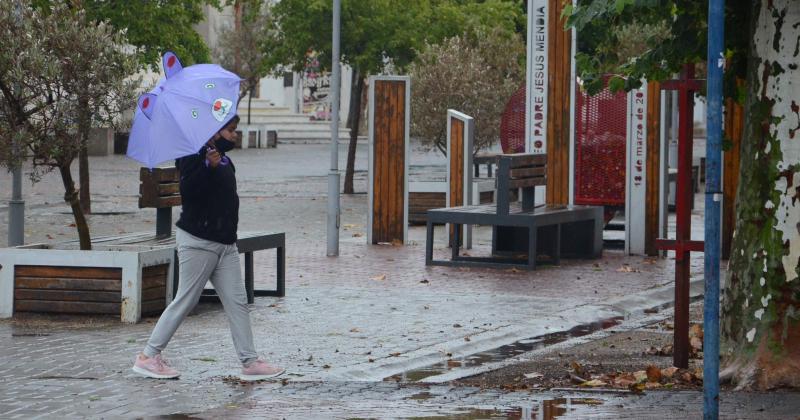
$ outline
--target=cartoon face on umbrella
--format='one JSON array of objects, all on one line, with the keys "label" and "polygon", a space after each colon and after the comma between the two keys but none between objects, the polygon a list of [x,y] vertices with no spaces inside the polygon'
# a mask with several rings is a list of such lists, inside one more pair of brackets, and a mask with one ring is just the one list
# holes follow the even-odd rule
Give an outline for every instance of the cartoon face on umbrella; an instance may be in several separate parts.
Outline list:
[{"label": "cartoon face on umbrella", "polygon": [[217,65],[209,64],[198,64],[184,68],[175,54],[167,51],[162,58],[165,75],[154,89],[139,98],[130,135],[127,155],[132,158],[151,168],[170,160],[197,153],[200,148],[235,115],[241,77]]}]

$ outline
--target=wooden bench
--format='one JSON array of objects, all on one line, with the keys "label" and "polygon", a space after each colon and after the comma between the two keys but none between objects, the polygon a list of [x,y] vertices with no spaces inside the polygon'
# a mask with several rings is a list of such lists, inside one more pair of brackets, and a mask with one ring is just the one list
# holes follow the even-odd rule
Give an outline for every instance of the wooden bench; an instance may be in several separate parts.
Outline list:
[{"label": "wooden bench", "polygon": [[[603,208],[598,206],[579,206],[537,207],[535,201],[535,187],[546,185],[546,155],[527,154],[498,155],[496,178],[496,204],[465,206],[435,209],[428,211],[426,245],[426,265],[465,266],[477,266],[501,268],[516,267],[535,269],[538,251],[547,251],[553,263],[558,264],[562,254],[594,258],[601,257],[602,250]],[[459,252],[462,225],[493,225],[492,257],[461,256]],[[453,232],[457,236],[451,241],[452,253],[449,260],[433,260],[434,224],[448,223],[454,226]],[[511,202],[511,190],[521,190],[521,202]],[[515,258],[522,253],[526,259]]]},{"label": "wooden bench", "polygon": [[[172,223],[172,207],[182,205],[179,187],[180,175],[175,167],[168,168],[140,169],[140,179],[139,208],[156,208],[156,235],[149,232],[127,234],[94,238],[92,243],[107,245],[133,245],[175,248],[175,259],[173,279],[173,296],[177,292],[179,279],[179,262]],[[281,232],[238,232],[237,248],[244,256],[244,280],[249,303],[254,303],[254,296],[285,296],[285,233]],[[262,290],[254,288],[254,252],[276,248],[277,284],[275,290]],[[202,295],[207,299],[215,299],[217,294],[211,289],[206,289]]]}]

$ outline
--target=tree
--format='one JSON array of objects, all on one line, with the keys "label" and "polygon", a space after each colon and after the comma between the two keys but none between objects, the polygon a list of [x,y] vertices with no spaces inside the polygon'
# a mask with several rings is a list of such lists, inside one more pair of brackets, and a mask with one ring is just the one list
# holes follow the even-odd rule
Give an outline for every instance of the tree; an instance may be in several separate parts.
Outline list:
[{"label": "tree", "polygon": [[31,179],[36,182],[46,172],[58,169],[64,185],[65,201],[71,206],[79,235],[81,249],[91,249],[89,230],[71,174],[71,164],[83,147],[81,131],[93,122],[115,124],[121,109],[134,102],[133,94],[139,81],[128,78],[136,69],[135,57],[124,50],[125,39],[108,24],[92,22],[83,11],[70,9],[63,5],[56,5],[46,11],[3,0],[0,9],[0,85],[0,138],[6,141],[0,143],[0,163],[8,168],[15,167],[31,157],[34,168]]},{"label": "tree", "polygon": [[[268,31],[269,16],[271,4],[256,0],[237,0],[234,5],[235,17],[235,24],[233,28],[222,28],[219,45],[214,51],[214,55],[221,65],[239,75],[243,80],[240,86],[239,100],[246,96],[250,99],[260,80],[269,73],[265,53],[260,47],[261,40],[269,36]],[[250,103],[248,100],[248,114],[247,123],[250,124]]]},{"label": "tree", "polygon": [[[740,388],[768,389],[786,386],[800,387],[800,272],[800,210],[797,198],[800,175],[800,150],[794,143],[800,127],[799,80],[800,3],[793,0],[728,2],[726,9],[726,96],[734,98],[745,105],[745,131],[741,146],[740,178],[736,206],[736,228],[723,297],[721,327],[723,365],[722,378],[731,380]],[[620,81],[616,87],[633,88],[643,76],[657,81],[670,76],[682,63],[703,62],[706,48],[706,3],[686,0],[639,1],[631,0],[594,0],[566,10],[570,24],[578,28],[579,34],[593,22],[601,21],[609,28],[640,18],[650,22],[664,22],[671,28],[669,37],[629,62],[616,66]],[[608,29],[594,25],[592,34],[598,34],[593,46],[588,47],[578,61],[581,74],[595,86],[598,68],[608,59],[606,55],[590,56],[600,46],[610,46],[615,40]],[[736,89],[736,78],[746,79],[745,87]]]},{"label": "tree", "polygon": [[[341,7],[341,62],[352,67],[351,87],[347,126],[351,130],[344,184],[344,193],[353,193],[353,178],[358,129],[363,111],[362,96],[367,76],[383,72],[388,67],[403,72],[427,42],[436,43],[445,38],[473,31],[475,27],[509,26],[516,28],[522,12],[517,2],[509,0],[436,0],[432,1],[414,0],[343,0]],[[269,68],[282,70],[287,67],[299,72],[304,68],[307,50],[311,49],[317,53],[324,70],[329,69],[332,46],[332,8],[330,0],[282,0],[273,7],[273,35],[264,40],[262,47],[269,56]]]},{"label": "tree", "polygon": [[[196,62],[209,62],[209,49],[193,26],[205,18],[203,7],[207,5],[220,7],[219,0],[198,0],[122,2],[112,2],[100,0],[76,0],[69,2],[62,0],[35,0],[31,2],[37,9],[48,10],[55,4],[68,3],[71,8],[84,10],[89,21],[97,23],[104,22],[119,31],[125,31],[128,43],[134,48],[139,64],[143,68],[150,68],[157,71],[159,60],[164,51],[170,50],[176,52],[187,65]],[[79,190],[81,206],[85,214],[91,213],[90,184],[88,161],[88,139],[91,126],[90,117],[85,113],[80,117],[79,136],[82,140],[82,146],[79,152]]]},{"label": "tree", "polygon": [[441,44],[427,46],[410,67],[410,72],[416,91],[411,99],[412,111],[412,134],[421,138],[424,144],[437,148],[445,155],[447,150],[446,115],[447,109],[452,108],[471,116],[476,120],[474,152],[492,146],[499,137],[500,120],[508,99],[523,82],[525,75],[524,58],[526,45],[516,33],[504,33],[494,30],[485,34],[481,33],[471,40],[466,36],[458,36],[444,40]]}]

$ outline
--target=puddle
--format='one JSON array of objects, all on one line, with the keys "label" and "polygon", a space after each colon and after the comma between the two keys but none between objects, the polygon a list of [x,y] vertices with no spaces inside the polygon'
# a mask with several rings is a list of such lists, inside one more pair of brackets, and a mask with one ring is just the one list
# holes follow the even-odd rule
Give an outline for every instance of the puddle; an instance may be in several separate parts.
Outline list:
[{"label": "puddle", "polygon": [[588,407],[601,405],[605,401],[595,398],[567,398],[546,399],[541,401],[532,407],[516,407],[505,409],[467,409],[463,411],[445,415],[414,417],[408,417],[408,419],[427,420],[537,420],[551,420],[573,414],[582,407]]},{"label": "puddle", "polygon": [[624,317],[614,317],[593,323],[580,325],[567,331],[548,334],[522,340],[490,350],[466,356],[462,358],[455,358],[447,361],[397,374],[384,379],[407,382],[420,381],[428,377],[443,374],[455,368],[468,368],[501,361],[511,358],[530,351],[537,350],[574,338],[583,336],[618,325]]}]

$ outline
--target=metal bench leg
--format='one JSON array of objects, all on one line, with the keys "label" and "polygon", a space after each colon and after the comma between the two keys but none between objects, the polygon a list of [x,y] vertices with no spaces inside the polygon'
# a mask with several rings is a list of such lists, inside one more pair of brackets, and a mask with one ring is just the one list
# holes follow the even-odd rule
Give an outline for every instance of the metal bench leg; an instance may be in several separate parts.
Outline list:
[{"label": "metal bench leg", "polygon": [[425,262],[426,266],[431,265],[432,261],[432,257],[434,236],[434,231],[432,222],[429,219],[426,224],[427,229],[426,232],[426,247]]},{"label": "metal bench leg", "polygon": [[251,252],[244,253],[245,257],[245,286],[247,295],[247,299],[249,304],[254,304],[254,278],[253,257],[253,253]]},{"label": "metal bench leg", "polygon": [[285,248],[282,246],[276,249],[277,259],[277,294],[280,298],[285,296]]},{"label": "metal bench leg", "polygon": [[553,256],[553,263],[556,265],[560,265],[561,245],[561,224],[556,224],[555,235]]},{"label": "metal bench leg", "polygon": [[536,260],[537,238],[537,228],[534,222],[529,227],[529,238],[528,261],[528,267],[530,270],[534,270],[536,265]]},{"label": "metal bench leg", "polygon": [[456,261],[459,256],[459,251],[461,239],[461,234],[462,224],[453,224],[453,242],[451,245],[452,253],[451,260]]}]

